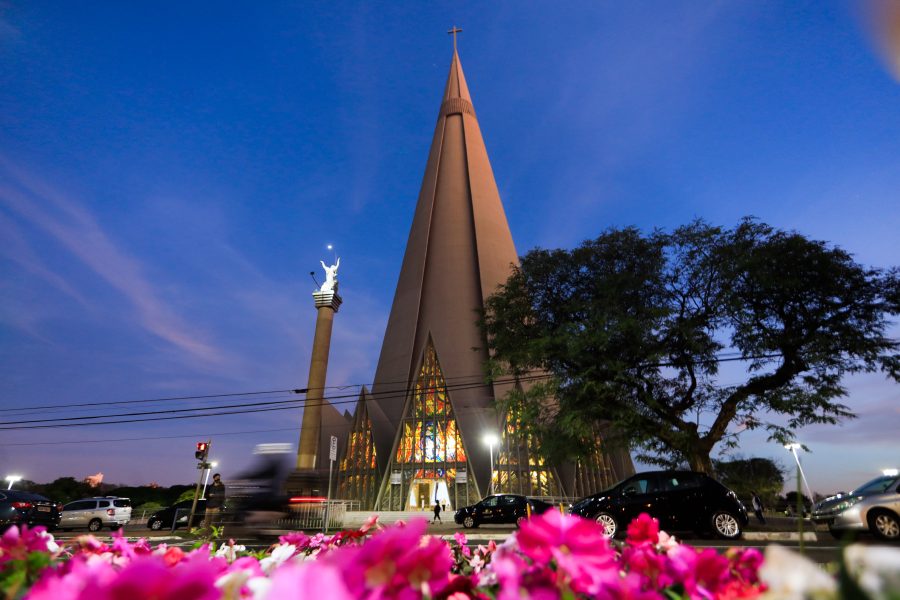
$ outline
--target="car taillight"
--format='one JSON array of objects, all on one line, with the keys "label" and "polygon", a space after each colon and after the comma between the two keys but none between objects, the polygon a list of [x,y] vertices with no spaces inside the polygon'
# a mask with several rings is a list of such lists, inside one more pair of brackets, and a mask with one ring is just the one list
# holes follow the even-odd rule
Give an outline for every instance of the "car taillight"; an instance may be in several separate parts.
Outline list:
[{"label": "car taillight", "polygon": [[115,514],[115,510],[113,509],[107,509],[107,511],[106,511],[109,516],[114,516]]},{"label": "car taillight", "polygon": [[19,501],[11,503],[13,507],[19,509],[28,509],[32,507],[32,503],[28,502],[22,502]]}]

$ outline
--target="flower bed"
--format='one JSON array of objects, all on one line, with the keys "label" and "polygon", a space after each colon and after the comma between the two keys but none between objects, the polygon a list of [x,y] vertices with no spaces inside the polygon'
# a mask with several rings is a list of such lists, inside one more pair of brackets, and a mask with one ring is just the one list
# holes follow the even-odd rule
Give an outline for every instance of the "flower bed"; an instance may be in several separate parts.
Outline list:
[{"label": "flower bed", "polygon": [[595,522],[550,511],[527,522],[503,544],[469,548],[464,535],[457,533],[451,541],[427,535],[425,519],[380,529],[374,518],[359,530],[309,536],[299,532],[285,536],[265,552],[254,553],[234,544],[204,544],[188,552],[163,544],[153,547],[144,540],[130,543],[118,533],[108,545],[91,536],[82,536],[63,548],[42,528],[9,529],[0,539],[0,591],[7,599],[62,600],[135,600],[292,599],[341,600],[361,598],[436,599],[463,600],[472,598],[497,600],[602,598],[639,600],[691,598],[837,598],[849,583],[861,598],[890,598],[900,590],[900,550],[888,548],[857,551],[847,567],[855,577],[841,577],[846,586],[839,588],[834,577],[798,555],[774,546],[767,550],[766,561],[756,549],[732,549],[722,554],[713,549],[697,550],[660,531],[655,520],[644,514],[630,524],[624,544],[609,541]]}]

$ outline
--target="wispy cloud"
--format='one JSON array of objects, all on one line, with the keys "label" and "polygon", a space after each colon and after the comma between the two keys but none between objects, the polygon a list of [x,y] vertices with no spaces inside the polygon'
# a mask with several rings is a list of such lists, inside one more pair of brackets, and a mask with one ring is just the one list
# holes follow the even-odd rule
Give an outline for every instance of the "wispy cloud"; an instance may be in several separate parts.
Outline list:
[{"label": "wispy cloud", "polygon": [[[0,185],[0,201],[21,218],[50,236],[126,298],[136,311],[139,323],[148,331],[194,359],[206,364],[219,364],[227,362],[227,357],[213,345],[204,339],[204,335],[174,312],[160,297],[155,287],[148,279],[140,262],[117,245],[84,207],[42,181],[20,169],[5,157],[0,156],[0,166],[14,185]],[[53,274],[44,276],[54,280]]]}]

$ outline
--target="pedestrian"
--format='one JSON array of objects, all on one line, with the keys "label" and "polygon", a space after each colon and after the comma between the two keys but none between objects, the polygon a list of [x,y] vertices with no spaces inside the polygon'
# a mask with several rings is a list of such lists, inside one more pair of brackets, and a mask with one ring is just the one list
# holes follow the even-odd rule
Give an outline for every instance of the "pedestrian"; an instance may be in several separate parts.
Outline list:
[{"label": "pedestrian", "polygon": [[218,523],[219,517],[225,503],[225,498],[226,488],[221,479],[221,475],[217,473],[213,475],[213,480],[212,484],[208,486],[206,498],[206,510],[203,524],[203,528],[208,529],[209,527]]},{"label": "pedestrian", "polygon": [[752,490],[752,501],[751,499],[752,508],[760,524],[767,524],[763,514],[764,507],[760,498],[756,492]]},{"label": "pedestrian", "polygon": [[434,508],[434,519],[433,517],[432,523],[438,522],[438,521],[442,522],[442,520],[440,516],[441,511],[441,507],[440,503],[436,502],[435,501]]}]

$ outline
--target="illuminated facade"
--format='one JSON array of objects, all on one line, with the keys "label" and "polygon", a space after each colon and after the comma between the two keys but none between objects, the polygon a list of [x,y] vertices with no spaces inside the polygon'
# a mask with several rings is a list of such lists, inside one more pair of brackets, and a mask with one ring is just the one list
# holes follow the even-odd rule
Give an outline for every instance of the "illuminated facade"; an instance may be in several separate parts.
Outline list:
[{"label": "illuminated facade", "polygon": [[[611,459],[609,450],[600,445],[585,467],[574,464],[547,465],[541,456],[539,439],[519,434],[516,418],[498,414],[495,406],[513,387],[509,382],[485,383],[484,366],[490,355],[477,320],[487,298],[507,280],[518,258],[458,54],[454,51],[371,391],[358,406],[338,479],[340,496],[362,502],[364,509],[397,510],[429,510],[436,501],[452,509],[472,503],[493,489],[554,498],[571,497],[579,490],[633,474],[630,455],[620,450]],[[487,436],[498,438],[493,447],[484,443]],[[372,477],[378,482],[373,502]]]},{"label": "illuminated facade", "polygon": [[479,496],[474,484],[469,482],[467,455],[434,346],[430,342],[426,347],[424,357],[412,393],[408,399],[389,469],[390,476],[386,481],[381,508],[389,510],[406,510],[427,509],[437,503],[450,507],[462,506],[478,500]]}]

